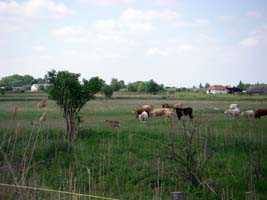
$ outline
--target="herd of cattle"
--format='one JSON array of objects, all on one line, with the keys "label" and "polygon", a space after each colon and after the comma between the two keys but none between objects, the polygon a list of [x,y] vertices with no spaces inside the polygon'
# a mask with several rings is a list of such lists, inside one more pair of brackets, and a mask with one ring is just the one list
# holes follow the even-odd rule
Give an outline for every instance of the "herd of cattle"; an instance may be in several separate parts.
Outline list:
[{"label": "herd of cattle", "polygon": [[[193,119],[193,109],[190,107],[184,107],[182,103],[180,102],[177,103],[173,105],[166,103],[162,104],[160,108],[155,108],[151,105],[144,105],[134,110],[136,117],[137,118],[141,121],[145,121],[149,118],[162,116],[169,117],[175,116],[180,120],[182,116],[187,116],[191,119]],[[267,115],[267,109],[257,109],[256,111],[252,110],[248,110],[241,112],[240,108],[238,104],[230,104],[229,109],[225,110],[224,114],[231,117],[236,117],[243,116],[249,118],[259,118]]]},{"label": "herd of cattle", "polygon": [[184,107],[182,103],[180,103],[180,102],[173,105],[166,103],[164,105],[163,103],[161,108],[155,108],[151,105],[144,105],[137,109],[135,111],[136,118],[137,118],[141,121],[146,121],[148,118],[164,116],[167,117],[178,116],[176,117],[180,120],[182,116],[187,116],[191,119],[193,119],[193,109],[190,107]]}]

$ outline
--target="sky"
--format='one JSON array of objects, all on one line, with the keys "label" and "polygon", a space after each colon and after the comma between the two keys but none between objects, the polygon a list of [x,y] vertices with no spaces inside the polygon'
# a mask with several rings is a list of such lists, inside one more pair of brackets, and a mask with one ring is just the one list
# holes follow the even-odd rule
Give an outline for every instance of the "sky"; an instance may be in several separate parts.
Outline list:
[{"label": "sky", "polygon": [[143,81],[152,79],[165,85],[180,87],[198,85],[202,83],[234,85],[240,81],[252,83],[261,82],[267,83],[267,0],[261,0],[123,0],[4,0],[0,0],[0,78],[13,74],[29,74],[35,77],[43,77],[50,69],[65,70],[81,74],[82,78],[90,78],[94,76],[98,76],[108,82],[113,78],[123,79],[127,83],[135,81]]}]

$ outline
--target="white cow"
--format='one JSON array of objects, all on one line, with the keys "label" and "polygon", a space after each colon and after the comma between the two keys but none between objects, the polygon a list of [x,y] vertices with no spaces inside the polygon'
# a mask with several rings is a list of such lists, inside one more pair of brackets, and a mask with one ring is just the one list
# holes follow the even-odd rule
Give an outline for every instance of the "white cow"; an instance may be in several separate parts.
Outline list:
[{"label": "white cow", "polygon": [[239,108],[239,105],[237,104],[230,104],[229,109],[233,110],[234,109]]},{"label": "white cow", "polygon": [[149,116],[148,117],[148,113],[145,111],[143,111],[138,117],[140,122],[141,121],[147,121]]},{"label": "white cow", "polygon": [[256,113],[252,110],[248,110],[243,112],[242,111],[241,116],[243,116],[247,118],[254,118],[255,114]]},{"label": "white cow", "polygon": [[239,108],[236,108],[232,109],[228,109],[223,113],[229,116],[235,117],[239,117],[240,115],[240,109]]}]

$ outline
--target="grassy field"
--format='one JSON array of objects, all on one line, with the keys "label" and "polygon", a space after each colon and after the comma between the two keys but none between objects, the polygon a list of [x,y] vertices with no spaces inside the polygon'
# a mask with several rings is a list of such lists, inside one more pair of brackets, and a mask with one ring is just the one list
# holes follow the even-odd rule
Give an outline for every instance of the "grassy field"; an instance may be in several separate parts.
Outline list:
[{"label": "grassy field", "polygon": [[[41,109],[37,108],[37,101],[47,97],[44,93],[32,94],[8,94],[0,97],[0,139],[1,143],[0,160],[0,183],[20,184],[110,197],[121,199],[169,199],[172,191],[184,191],[189,199],[267,199],[267,117],[258,120],[241,118],[237,119],[227,118],[222,112],[232,103],[239,103],[241,110],[267,108],[267,96],[210,95],[194,93],[178,93],[169,97],[165,95],[157,95],[115,94],[114,99],[108,100],[99,97],[95,100],[88,102],[81,112],[83,122],[80,126],[79,135],[73,144],[69,144],[64,138],[64,122],[61,111],[53,101],[48,101],[48,107]],[[158,108],[163,103],[175,103],[177,99],[194,109],[194,117],[192,121],[185,119],[180,121],[176,119],[154,118],[144,123],[138,122],[132,113],[133,109],[143,104],[151,104]],[[23,199],[78,199],[70,195],[61,196],[57,194],[41,192],[29,192],[4,188],[0,186],[0,198],[15,199],[19,197]],[[119,120],[122,127],[113,130],[104,120]],[[17,116],[13,120],[11,110],[16,105],[19,109]],[[41,124],[38,119],[47,110],[47,120]],[[198,177],[197,185],[192,177]]]}]

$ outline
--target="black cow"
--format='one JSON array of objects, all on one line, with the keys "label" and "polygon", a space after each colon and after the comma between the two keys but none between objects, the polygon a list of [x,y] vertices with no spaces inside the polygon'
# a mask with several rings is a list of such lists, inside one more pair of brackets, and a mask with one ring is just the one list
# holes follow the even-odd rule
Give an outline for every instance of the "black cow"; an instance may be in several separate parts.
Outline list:
[{"label": "black cow", "polygon": [[178,119],[180,120],[182,116],[187,116],[187,115],[191,118],[189,119],[193,119],[193,114],[192,116],[193,112],[193,109],[191,107],[187,107],[185,108],[175,108]]}]

